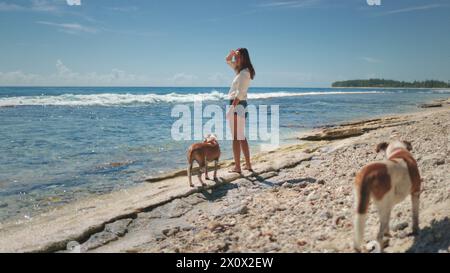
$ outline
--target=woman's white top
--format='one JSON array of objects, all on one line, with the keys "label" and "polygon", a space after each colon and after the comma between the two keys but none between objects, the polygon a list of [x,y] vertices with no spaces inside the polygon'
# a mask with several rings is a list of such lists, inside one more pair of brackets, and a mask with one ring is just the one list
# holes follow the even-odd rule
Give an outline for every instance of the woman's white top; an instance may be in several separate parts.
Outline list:
[{"label": "woman's white top", "polygon": [[[235,76],[228,94],[230,100],[235,100],[233,99],[238,98],[240,100],[247,100],[247,92],[250,84],[251,78],[250,72],[249,72],[248,68],[242,70]],[[235,65],[232,61],[226,63],[235,70]]]}]

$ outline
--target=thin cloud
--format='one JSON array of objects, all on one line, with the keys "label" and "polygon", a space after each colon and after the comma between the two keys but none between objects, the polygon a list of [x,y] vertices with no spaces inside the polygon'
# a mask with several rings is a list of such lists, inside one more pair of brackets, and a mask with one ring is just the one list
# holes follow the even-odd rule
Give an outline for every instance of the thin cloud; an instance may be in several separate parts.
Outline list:
[{"label": "thin cloud", "polygon": [[14,11],[23,10],[24,7],[20,6],[21,5],[7,3],[3,2],[0,2],[0,11]]},{"label": "thin cloud", "polygon": [[60,6],[55,3],[54,1],[42,0],[32,0],[26,5],[13,4],[5,2],[0,2],[0,11],[24,11],[41,12],[45,12],[56,13],[61,12]]},{"label": "thin cloud", "polygon": [[259,4],[253,6],[253,9],[249,10],[239,13],[232,13],[225,17],[221,17],[211,18],[203,21],[210,22],[215,22],[224,20],[228,20],[233,17],[240,17],[254,14],[256,13],[265,12],[271,9],[278,8],[307,8],[316,6],[321,0],[297,0],[293,1],[272,1]]},{"label": "thin cloud", "polygon": [[109,28],[104,27],[98,29],[99,31],[113,33],[113,34],[126,35],[136,36],[143,37],[154,37],[161,36],[165,35],[165,33],[154,31],[138,31],[133,29],[131,30],[125,30]]},{"label": "thin cloud", "polygon": [[109,72],[105,73],[89,72],[78,72],[74,71],[65,65],[62,60],[57,59],[55,67],[56,71],[54,73],[47,75],[28,73],[22,71],[0,72],[0,85],[13,86],[62,86],[60,85],[70,86],[131,86],[129,85],[147,86],[155,81],[147,75],[137,75],[118,69],[113,69]]},{"label": "thin cloud", "polygon": [[88,33],[96,33],[97,29],[90,27],[84,26],[80,24],[76,23],[59,23],[44,21],[37,21],[38,24],[46,25],[55,27],[60,30],[67,33],[72,34],[83,32]]},{"label": "thin cloud", "polygon": [[233,13],[229,15],[228,16],[211,18],[203,20],[201,21],[210,22],[216,22],[225,20],[229,20],[231,18],[235,18],[249,15],[257,13],[261,11],[263,9],[253,9],[255,10],[250,10],[239,13]]},{"label": "thin cloud", "polygon": [[443,5],[439,4],[429,4],[431,5],[426,5],[410,7],[406,8],[388,11],[381,14],[381,15],[385,15],[394,14],[411,12],[416,11],[426,10],[438,8],[443,7]]},{"label": "thin cloud", "polygon": [[0,2],[0,11],[24,11],[41,12],[54,13],[58,14],[60,13],[64,13],[64,6],[81,6],[81,0],[65,0],[65,3],[61,1],[39,0],[31,0],[26,4],[22,5],[16,4],[12,4],[4,1]]},{"label": "thin cloud", "polygon": [[54,12],[60,11],[60,8],[52,2],[45,0],[32,0],[31,3],[31,9],[35,11]]},{"label": "thin cloud", "polygon": [[180,73],[178,73],[171,77],[167,79],[170,82],[177,84],[192,84],[198,77],[195,75],[189,74],[182,72]]},{"label": "thin cloud", "polygon": [[257,5],[257,7],[264,8],[299,8],[312,6],[318,3],[320,1],[318,0],[298,0],[294,1],[275,1],[267,2],[260,4]]},{"label": "thin cloud", "polygon": [[143,37],[154,37],[164,35],[164,33],[158,32],[143,31],[129,30],[123,30],[111,28],[101,27],[95,27],[87,26],[77,23],[59,23],[47,21],[36,21],[37,24],[45,25],[53,27],[62,32],[70,34],[88,33],[92,34],[103,33],[111,33],[121,35],[127,35]]},{"label": "thin cloud", "polygon": [[230,79],[222,73],[217,72],[209,75],[208,79],[210,83],[210,84],[214,85],[219,86],[227,85],[228,84]]},{"label": "thin cloud", "polygon": [[133,12],[138,11],[138,7],[134,6],[125,6],[121,7],[111,7],[107,9],[118,12]]},{"label": "thin cloud", "polygon": [[380,63],[383,61],[372,57],[362,57],[361,59],[369,63]]},{"label": "thin cloud", "polygon": [[292,5],[293,4],[298,3],[298,1],[284,1],[279,2],[268,2],[256,5],[259,7],[276,7]]}]

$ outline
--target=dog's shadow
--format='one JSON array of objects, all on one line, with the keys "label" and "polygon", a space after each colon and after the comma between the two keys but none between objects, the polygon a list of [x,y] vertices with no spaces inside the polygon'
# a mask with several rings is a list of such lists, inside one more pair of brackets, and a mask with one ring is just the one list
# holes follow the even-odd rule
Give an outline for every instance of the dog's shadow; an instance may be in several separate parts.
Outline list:
[{"label": "dog's shadow", "polygon": [[[293,185],[298,184],[305,184],[305,186],[308,184],[316,183],[317,179],[309,177],[304,178],[292,179],[281,181],[274,182],[270,181],[270,178],[265,178],[255,173],[250,173],[252,174],[246,175],[241,174],[240,177],[246,179],[252,183],[259,183],[263,184],[268,187],[276,187],[281,185],[285,183],[288,183]],[[199,192],[201,194],[205,197],[206,200],[211,201],[215,201],[227,195],[228,191],[238,188],[239,186],[238,184],[226,182],[222,181],[221,178],[216,178],[218,179],[214,180],[216,184],[221,184],[216,187],[209,188],[201,188]]]},{"label": "dog's shadow", "polygon": [[417,253],[428,252],[435,253],[440,250],[444,250],[448,251],[450,244],[450,218],[447,217],[439,221],[433,220],[430,225],[420,230],[418,235],[414,239],[412,246],[405,252],[409,253]]},{"label": "dog's shadow", "polygon": [[[210,189],[204,188],[200,189],[199,193],[203,195],[207,201],[215,201],[227,195],[228,191],[229,191],[238,187],[239,186],[233,183],[224,183],[217,187],[208,188]],[[217,179],[215,182],[218,183]]]}]

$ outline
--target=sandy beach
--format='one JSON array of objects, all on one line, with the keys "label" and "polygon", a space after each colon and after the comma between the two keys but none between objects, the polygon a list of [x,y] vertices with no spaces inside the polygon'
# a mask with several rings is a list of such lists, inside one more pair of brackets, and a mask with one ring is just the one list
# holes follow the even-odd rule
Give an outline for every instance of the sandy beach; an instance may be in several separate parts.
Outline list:
[{"label": "sandy beach", "polygon": [[[414,113],[350,122],[336,126],[329,126],[299,136],[298,144],[284,146],[274,151],[259,153],[253,156],[255,173],[227,174],[231,161],[222,161],[218,181],[209,181],[206,188],[189,188],[184,169],[158,177],[148,178],[146,182],[130,188],[95,197],[89,197],[52,210],[31,219],[0,224],[0,252],[69,252],[73,251],[90,252],[352,252],[353,180],[356,172],[370,161],[382,159],[383,155],[374,153],[376,144],[397,137],[412,142],[413,154],[418,162],[423,181],[420,209],[420,234],[416,237],[410,236],[411,223],[410,200],[405,200],[394,208],[391,220],[392,236],[385,252],[450,252],[450,174],[449,153],[450,105],[448,100],[442,102],[442,106],[418,110]],[[366,243],[375,238],[378,221],[375,207],[371,206],[366,229]],[[199,185],[195,177],[194,182]]]}]

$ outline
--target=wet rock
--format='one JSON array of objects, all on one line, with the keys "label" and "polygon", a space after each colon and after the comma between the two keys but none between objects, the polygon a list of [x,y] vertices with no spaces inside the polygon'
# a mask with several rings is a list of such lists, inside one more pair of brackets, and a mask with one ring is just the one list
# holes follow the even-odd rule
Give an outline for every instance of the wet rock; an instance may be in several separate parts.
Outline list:
[{"label": "wet rock", "polygon": [[423,103],[425,104],[420,104],[419,107],[422,108],[431,108],[438,107],[442,107],[442,103]]},{"label": "wet rock", "polygon": [[345,138],[362,135],[365,132],[360,128],[338,128],[336,129],[326,129],[321,132],[315,134],[307,135],[299,138],[301,140],[317,141],[324,140],[332,140]]},{"label": "wet rock", "polygon": [[132,221],[131,217],[127,219],[124,219],[116,221],[105,226],[105,231],[115,234],[117,236],[122,237],[127,232],[127,228],[128,226]]},{"label": "wet rock", "polygon": [[118,240],[118,236],[108,231],[103,231],[93,235],[83,244],[82,245],[82,249],[87,250],[91,250],[97,248],[106,244],[112,241]]}]

